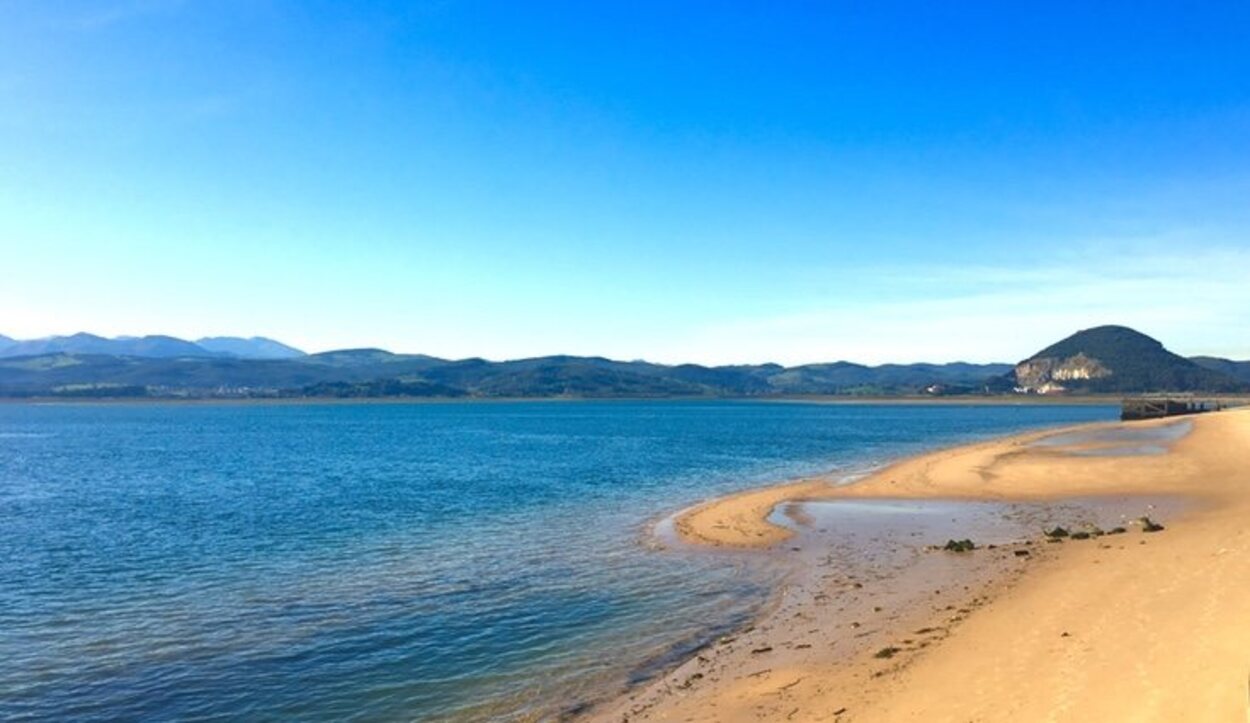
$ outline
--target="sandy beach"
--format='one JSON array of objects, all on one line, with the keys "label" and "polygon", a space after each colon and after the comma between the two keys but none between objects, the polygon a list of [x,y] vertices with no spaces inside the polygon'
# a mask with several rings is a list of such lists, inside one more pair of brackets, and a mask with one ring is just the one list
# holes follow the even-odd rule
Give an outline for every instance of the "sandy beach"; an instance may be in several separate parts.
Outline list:
[{"label": "sandy beach", "polygon": [[[1246,721],[1250,659],[1250,411],[1237,410],[1186,418],[1040,432],[944,450],[903,461],[846,486],[813,480],[756,490],[709,502],[680,514],[673,527],[686,544],[796,556],[803,569],[754,626],[715,643],[667,675],[594,712],[594,719],[608,721]],[[924,549],[944,528],[863,538],[883,550],[877,561],[855,566],[836,550],[820,551],[811,518],[853,502],[879,505],[888,502],[989,508],[1012,522],[1001,530],[966,522],[977,535],[1000,535],[967,554]],[[1060,523],[1072,530],[1110,530],[1120,520],[1125,533],[1049,542],[1041,530]],[[1167,527],[1150,535],[1136,519],[1145,514]]]}]

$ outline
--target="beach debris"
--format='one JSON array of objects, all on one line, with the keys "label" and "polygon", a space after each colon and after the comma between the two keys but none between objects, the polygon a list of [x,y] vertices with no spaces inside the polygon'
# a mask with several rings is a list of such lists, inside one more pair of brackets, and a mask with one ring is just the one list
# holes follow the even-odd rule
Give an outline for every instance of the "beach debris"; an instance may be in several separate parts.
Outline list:
[{"label": "beach debris", "polygon": [[1016,549],[1013,554],[1017,557],[1027,557],[1031,555],[1030,551],[1022,549]]},{"label": "beach debris", "polygon": [[877,651],[874,655],[875,658],[882,659],[887,659],[891,658],[903,649],[892,646],[887,646]]},{"label": "beach debris", "polygon": [[961,553],[974,550],[976,547],[974,543],[968,539],[958,540],[950,539],[943,548],[944,550],[954,552]]},{"label": "beach debris", "polygon": [[1053,540],[1069,537],[1070,535],[1068,530],[1060,526],[1056,526],[1050,530],[1044,531],[1045,536],[1050,539]]},{"label": "beach debris", "polygon": [[751,654],[761,654],[770,652],[774,649],[770,646],[766,646],[751,650]]},{"label": "beach debris", "polygon": [[844,707],[833,712],[833,715],[838,716],[842,715],[848,711],[848,708]]},{"label": "beach debris", "polygon": [[1143,532],[1150,533],[1161,531],[1165,529],[1164,526],[1154,521],[1149,516],[1142,516],[1138,521],[1140,523]]},{"label": "beach debris", "polygon": [[1077,540],[1085,540],[1090,539],[1091,535],[1089,532],[1082,531],[1078,531],[1070,534],[1070,539]]},{"label": "beach debris", "polygon": [[1106,534],[1110,535],[1114,535],[1123,534],[1127,532],[1126,528],[1119,526],[1111,528]]}]

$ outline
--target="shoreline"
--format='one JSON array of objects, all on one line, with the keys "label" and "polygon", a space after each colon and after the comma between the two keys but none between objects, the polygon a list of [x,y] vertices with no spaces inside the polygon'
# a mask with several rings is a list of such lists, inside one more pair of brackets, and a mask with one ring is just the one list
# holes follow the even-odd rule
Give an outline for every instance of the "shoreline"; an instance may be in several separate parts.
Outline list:
[{"label": "shoreline", "polygon": [[[489,404],[527,402],[566,403],[593,402],[728,402],[741,403],[890,406],[1117,406],[1125,398],[1122,394],[1102,395],[1043,396],[1035,395],[959,396],[837,396],[831,395],[787,396],[601,396],[484,397],[476,396],[452,397],[175,397],[144,397],[0,396],[0,404],[41,406],[46,405],[251,405],[359,405],[382,404],[409,405],[473,403]],[[1231,407],[1250,406],[1250,395],[1213,395],[1202,398],[1224,403]]]},{"label": "shoreline", "polygon": [[[897,489],[897,477],[905,475],[916,466],[926,466],[955,455],[982,454],[993,457],[1005,446],[1016,448],[1027,446],[1047,437],[1072,433],[1084,433],[1119,427],[1123,422],[1106,421],[1063,425],[952,445],[898,459],[847,480],[834,480],[831,475],[821,475],[748,489],[701,502],[673,515],[673,527],[687,544],[744,549],[763,549],[789,539],[791,533],[767,522],[768,512],[783,503],[858,498],[893,499],[936,498],[940,495],[920,493],[913,489]],[[1003,495],[993,496],[993,491],[964,488],[943,490],[941,497],[977,500],[1009,498]],[[1184,421],[1184,416],[1133,423],[1141,427],[1156,427]],[[1067,495],[1057,492],[1044,495],[1036,495],[1027,499],[1061,499]],[[891,477],[884,484],[881,477]]]},{"label": "shoreline", "polygon": [[[1155,537],[1131,528],[1126,535],[1046,545],[1039,534],[962,555],[932,551],[893,571],[903,582],[860,579],[852,583],[809,560],[806,581],[784,584],[753,626],[698,653],[666,675],[591,710],[591,721],[680,720],[986,720],[1167,719],[1244,720],[1250,653],[1238,662],[1238,650],[1250,649],[1250,624],[1240,625],[1239,611],[1250,609],[1250,569],[1237,576],[1243,586],[1230,586],[1223,578],[1190,585],[1220,598],[1199,611],[1206,636],[1221,640],[1226,667],[1214,673],[1198,651],[1210,653],[1210,642],[1177,633],[1164,639],[1148,634],[1150,624],[1184,629],[1169,609],[1152,603],[1152,581],[1162,568],[1174,574],[1203,567],[1178,563],[1169,552],[1178,549],[1235,560],[1227,548],[1189,550],[1182,538],[1237,539],[1250,560],[1250,537],[1238,522],[1238,512],[1250,514],[1250,503],[1238,488],[1250,487],[1250,412],[1229,412],[1138,422],[1070,425],[957,446],[903,459],[843,486],[818,478],[756,489],[705,502],[673,515],[673,533],[688,545],[772,553],[803,537],[797,530],[768,521],[775,512],[837,503],[894,501],[1033,505],[1040,511],[1066,506],[1134,514],[1149,500],[1185,500],[1189,507],[1163,512],[1167,530]],[[1163,442],[1164,453],[1136,453],[1092,438],[1067,444],[1038,445],[1045,438],[1129,429],[1146,434],[1179,424],[1190,425],[1185,435]],[[1096,618],[1097,638],[1075,656],[1062,643]],[[1049,638],[1020,634],[1019,616],[1064,628]],[[1090,606],[1148,610],[1112,618],[1089,611]],[[1030,665],[1062,669],[1064,675],[1030,678]],[[1157,666],[1144,670],[1134,651],[1150,650]],[[1136,686],[1117,678],[1122,670],[1136,670]],[[1112,648],[1119,656],[1107,660],[1098,652]],[[978,693],[949,695],[962,687]],[[1172,691],[1178,677],[1190,682]]]}]

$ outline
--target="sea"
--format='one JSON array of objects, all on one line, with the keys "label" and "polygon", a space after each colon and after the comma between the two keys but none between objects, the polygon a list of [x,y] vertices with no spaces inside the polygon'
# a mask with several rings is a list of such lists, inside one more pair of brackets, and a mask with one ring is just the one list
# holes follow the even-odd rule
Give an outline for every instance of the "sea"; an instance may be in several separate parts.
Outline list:
[{"label": "sea", "polygon": [[660,674],[709,641],[747,623],[766,605],[783,571],[742,557],[658,544],[651,528],[674,512],[716,495],[815,474],[845,481],[908,454],[1024,430],[1116,418],[1118,407],[1097,405],[845,404],[715,401],[546,401],[353,404],[185,403],[0,404],[0,720],[510,721],[573,718],[594,704]]}]

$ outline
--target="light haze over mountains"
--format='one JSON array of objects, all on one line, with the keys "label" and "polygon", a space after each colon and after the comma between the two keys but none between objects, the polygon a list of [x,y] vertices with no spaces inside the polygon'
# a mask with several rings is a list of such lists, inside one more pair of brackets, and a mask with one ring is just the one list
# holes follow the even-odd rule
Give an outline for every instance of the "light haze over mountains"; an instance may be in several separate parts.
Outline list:
[{"label": "light haze over mountains", "polygon": [[57,353],[144,357],[150,358],[203,357],[220,357],[246,359],[286,359],[305,356],[303,351],[274,340],[262,337],[204,337],[193,342],[166,335],[108,338],[82,332],[67,336],[56,336],[27,340],[17,340],[0,334],[0,357],[34,356]]}]

